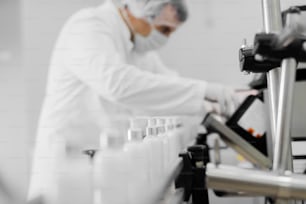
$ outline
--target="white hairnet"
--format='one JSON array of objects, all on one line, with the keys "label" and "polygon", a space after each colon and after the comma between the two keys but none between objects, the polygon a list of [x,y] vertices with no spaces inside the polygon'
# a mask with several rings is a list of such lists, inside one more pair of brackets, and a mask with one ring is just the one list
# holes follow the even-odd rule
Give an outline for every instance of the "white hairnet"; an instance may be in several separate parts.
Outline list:
[{"label": "white hairnet", "polygon": [[[177,19],[177,21],[181,23],[187,20],[188,16],[187,6],[185,0],[114,0],[122,6],[127,6],[134,16],[141,18],[146,18],[153,21],[154,19],[154,23],[161,24],[169,24],[169,17],[171,14],[171,12],[175,12],[175,15]],[[172,8],[173,9],[169,9],[165,12],[162,12],[165,6],[170,5],[171,4]],[[178,25],[170,25],[175,27]]]}]

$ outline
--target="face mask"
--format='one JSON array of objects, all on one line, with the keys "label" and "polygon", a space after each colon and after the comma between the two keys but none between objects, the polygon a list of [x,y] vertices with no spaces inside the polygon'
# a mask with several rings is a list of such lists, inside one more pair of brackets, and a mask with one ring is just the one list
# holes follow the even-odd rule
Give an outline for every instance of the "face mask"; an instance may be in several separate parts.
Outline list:
[{"label": "face mask", "polygon": [[[155,50],[160,48],[166,44],[168,40],[168,37],[164,35],[155,29],[154,29],[152,23],[151,26],[152,29],[151,33],[147,36],[145,37],[139,34],[135,33],[134,38],[134,51],[138,53],[144,53],[148,51]],[[130,23],[126,13],[124,12],[123,14],[128,23],[132,28],[131,23]]]},{"label": "face mask", "polygon": [[168,37],[162,34],[158,31],[157,30],[152,28],[152,29],[151,33],[147,36],[145,37],[139,34],[135,34],[134,39],[134,51],[138,53],[143,53],[149,51],[158,49],[162,47],[167,43],[168,39]]}]

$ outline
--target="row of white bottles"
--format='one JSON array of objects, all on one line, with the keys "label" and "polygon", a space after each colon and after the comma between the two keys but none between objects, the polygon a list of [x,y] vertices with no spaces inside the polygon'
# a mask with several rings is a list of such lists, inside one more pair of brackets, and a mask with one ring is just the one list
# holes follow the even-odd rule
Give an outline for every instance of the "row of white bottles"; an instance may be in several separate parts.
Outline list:
[{"label": "row of white bottles", "polygon": [[152,204],[161,199],[159,196],[160,191],[164,186],[170,173],[173,168],[175,163],[178,159],[179,152],[188,144],[185,142],[191,138],[189,130],[184,129],[180,120],[176,118],[143,118],[132,119],[128,135],[128,142],[124,144],[126,140],[124,135],[118,135],[116,131],[101,135],[101,139],[107,138],[107,147],[101,149],[95,157],[94,166],[94,204],[102,204],[106,203],[117,204],[129,203],[137,204],[145,203]]}]

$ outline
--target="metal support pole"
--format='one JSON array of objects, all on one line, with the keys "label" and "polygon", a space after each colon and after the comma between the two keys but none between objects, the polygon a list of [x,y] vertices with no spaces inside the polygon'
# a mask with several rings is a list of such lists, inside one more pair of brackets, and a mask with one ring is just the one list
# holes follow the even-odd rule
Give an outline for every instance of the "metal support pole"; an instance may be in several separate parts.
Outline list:
[{"label": "metal support pole", "polygon": [[[292,172],[293,166],[292,161],[291,140],[290,129],[292,117],[292,105],[293,101],[294,85],[296,76],[297,62],[294,58],[290,58],[282,61],[281,78],[279,97],[278,115],[277,122],[276,130],[275,151],[274,159],[273,170],[282,172],[286,170],[291,170]],[[292,12],[287,14],[286,23],[286,27],[292,26],[300,16],[300,13],[292,9]]]},{"label": "metal support pole", "polygon": [[255,196],[264,196],[281,198],[283,202],[289,201],[289,199],[306,199],[306,176],[289,172],[285,174],[279,174],[276,172],[270,172],[252,169],[244,169],[233,166],[221,165],[217,165],[209,163],[206,168],[206,181],[208,187],[216,190],[220,190],[228,192],[243,192]]},{"label": "metal support pole", "polygon": [[241,136],[238,135],[232,130],[225,125],[216,120],[212,115],[207,115],[204,121],[203,120],[203,125],[209,130],[214,131],[219,133],[223,141],[229,146],[235,150],[244,157],[251,162],[264,169],[268,169],[272,167],[272,163],[271,160],[264,155],[250,144],[244,140]]},{"label": "metal support pole", "polygon": [[291,124],[292,114],[292,108],[294,87],[295,79],[297,64],[296,60],[292,58],[283,60],[282,65],[281,82],[280,86],[279,101],[277,122],[275,142],[275,149],[273,166],[273,170],[282,173],[286,170],[292,170],[292,162],[291,141],[290,128]]},{"label": "metal support pole", "polygon": [[[270,98],[270,114],[272,139],[274,143],[273,168],[274,171],[283,172],[286,170],[292,170],[291,143],[290,129],[291,121],[292,106],[293,88],[295,79],[296,65],[296,61],[293,59],[287,59],[282,61],[281,80],[280,82],[280,71],[276,69],[271,71],[267,74],[268,84],[268,90]],[[282,27],[282,22],[280,6],[280,0],[262,0],[264,25],[265,31],[268,33],[281,31]],[[291,203],[287,200],[276,200],[276,203]]]},{"label": "metal support pole", "polygon": [[273,33],[278,32],[282,29],[282,20],[281,15],[280,0],[262,0],[263,17],[264,25],[265,32],[269,33]]},{"label": "metal support pole", "polygon": [[[271,130],[272,140],[274,144],[274,142],[276,131],[276,125],[278,105],[278,99],[280,70],[279,69],[274,69],[268,72],[267,75],[268,90],[269,96],[269,108],[271,124]],[[282,22],[280,4],[280,0],[262,0],[263,20],[264,27],[264,31],[267,33],[273,33],[281,31],[282,27]]]}]

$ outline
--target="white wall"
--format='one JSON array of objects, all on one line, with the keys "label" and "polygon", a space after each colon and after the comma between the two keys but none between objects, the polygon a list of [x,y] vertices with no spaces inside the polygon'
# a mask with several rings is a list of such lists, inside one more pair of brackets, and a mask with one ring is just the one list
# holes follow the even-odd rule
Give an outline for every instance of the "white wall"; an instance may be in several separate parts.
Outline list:
[{"label": "white wall", "polygon": [[13,203],[5,198],[7,197],[2,191],[3,188],[11,189],[14,196],[23,194],[26,186],[28,164],[27,149],[27,141],[25,137],[25,112],[24,99],[25,97],[22,82],[21,49],[20,4],[20,0],[0,0],[0,85],[0,166],[0,204]]},{"label": "white wall", "polygon": [[190,19],[178,32],[173,38],[168,45],[162,52],[164,59],[168,65],[177,69],[183,74],[189,76],[210,81],[215,81],[233,84],[238,84],[248,82],[250,77],[243,75],[239,70],[238,50],[242,44],[244,38],[248,39],[251,44],[254,32],[261,29],[261,16],[260,3],[256,1],[226,0],[221,1],[209,0],[190,0]]}]

